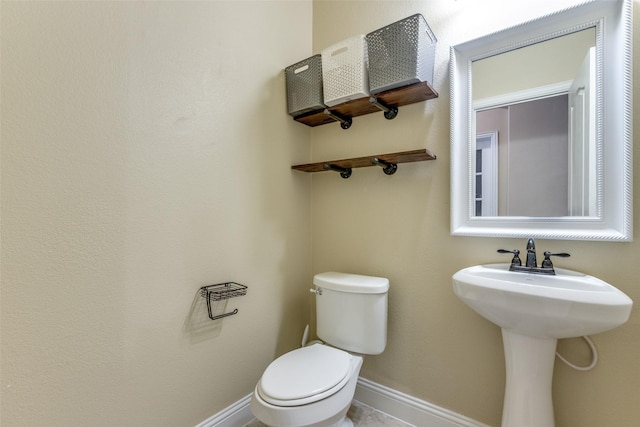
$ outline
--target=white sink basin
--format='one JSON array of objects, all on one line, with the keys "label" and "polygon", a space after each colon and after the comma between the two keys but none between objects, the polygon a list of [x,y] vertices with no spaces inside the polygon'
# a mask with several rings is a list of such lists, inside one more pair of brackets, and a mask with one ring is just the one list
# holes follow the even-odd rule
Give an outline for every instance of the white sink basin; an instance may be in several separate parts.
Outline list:
[{"label": "white sink basin", "polygon": [[556,268],[556,275],[544,275],[509,271],[509,264],[490,264],[470,267],[460,270],[453,275],[453,285],[455,294],[465,303],[482,316],[504,329],[535,337],[552,338],[567,338],[600,333],[621,325],[628,320],[633,301],[625,294],[610,284],[591,276],[568,270]]}]

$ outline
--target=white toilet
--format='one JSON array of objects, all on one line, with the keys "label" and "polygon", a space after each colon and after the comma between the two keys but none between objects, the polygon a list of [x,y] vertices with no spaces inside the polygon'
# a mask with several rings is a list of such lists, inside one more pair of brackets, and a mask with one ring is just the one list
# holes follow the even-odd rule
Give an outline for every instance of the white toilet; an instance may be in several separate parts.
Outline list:
[{"label": "white toilet", "polygon": [[255,417],[263,423],[272,427],[349,427],[354,425],[346,416],[354,395],[358,377],[363,361],[363,354],[381,354],[386,346],[387,322],[387,295],[390,281],[384,278],[333,272],[317,274],[314,278],[316,305],[317,335],[325,343],[317,343],[294,350],[279,357],[267,367],[254,391],[250,407]]}]

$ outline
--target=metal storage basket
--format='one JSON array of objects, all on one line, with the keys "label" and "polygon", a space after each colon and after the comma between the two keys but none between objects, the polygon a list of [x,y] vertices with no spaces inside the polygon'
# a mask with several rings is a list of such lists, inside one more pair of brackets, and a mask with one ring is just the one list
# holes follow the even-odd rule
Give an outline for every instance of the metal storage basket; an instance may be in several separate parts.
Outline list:
[{"label": "metal storage basket", "polygon": [[432,84],[435,55],[436,38],[422,14],[416,14],[369,33],[366,37],[367,41],[369,61],[369,89],[372,94],[407,85],[425,81]]},{"label": "metal storage basket", "polygon": [[287,92],[287,105],[288,113],[295,117],[313,111],[323,110],[325,107],[323,99],[322,64],[321,55],[318,54],[285,68],[285,76]]},{"label": "metal storage basket", "polygon": [[344,102],[369,96],[368,79],[368,66],[366,40],[364,35],[357,35],[337,43],[323,50],[321,54],[322,58],[322,70],[324,90],[324,101],[327,106],[334,106]]}]

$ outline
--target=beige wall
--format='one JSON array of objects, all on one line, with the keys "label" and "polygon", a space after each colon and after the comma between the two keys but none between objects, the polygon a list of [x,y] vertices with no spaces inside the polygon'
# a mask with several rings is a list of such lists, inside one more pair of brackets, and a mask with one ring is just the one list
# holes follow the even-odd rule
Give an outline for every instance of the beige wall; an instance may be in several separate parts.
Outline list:
[{"label": "beige wall", "polygon": [[[389,122],[379,114],[356,118],[348,132],[331,125],[313,129],[311,136],[314,161],[429,147],[438,157],[435,161],[400,165],[397,174],[387,177],[377,168],[356,169],[347,181],[330,172],[313,176],[313,272],[333,269],[387,276],[391,280],[388,348],[382,355],[367,357],[361,373],[364,377],[492,425],[500,424],[504,382],[502,344],[499,329],[464,306],[451,292],[451,275],[460,268],[474,264],[507,260],[494,252],[499,248],[524,248],[525,240],[455,237],[449,235],[449,62],[449,46],[547,13],[569,3],[531,0],[514,2],[447,0],[372,2],[315,0],[314,5],[314,51],[318,51],[336,41],[360,33],[365,33],[419,11],[426,17],[438,39],[434,82],[440,98],[401,108],[397,118]],[[554,394],[558,427],[637,426],[640,421],[638,394],[640,390],[640,317],[636,308],[625,326],[593,337],[602,357],[596,369],[580,373],[560,364],[556,364]],[[632,243],[605,243],[538,240],[539,250],[568,251],[573,257],[561,262],[563,266],[597,275],[621,288],[640,303],[640,239]],[[579,339],[560,343],[561,352],[576,362],[588,364],[588,350]],[[635,0],[635,53],[640,49],[639,1]],[[640,132],[636,131],[635,169],[640,172]],[[635,81],[640,81],[639,54],[635,55]],[[636,173],[635,197],[640,193],[640,174]],[[635,209],[636,229],[640,209]],[[636,88],[636,108],[640,93]]]},{"label": "beige wall", "polygon": [[[499,10],[486,2],[440,0],[328,2],[315,0],[312,13],[310,2],[98,3],[2,3],[2,166],[1,424],[32,426],[192,426],[249,393],[266,364],[275,356],[295,346],[310,312],[309,280],[313,272],[339,270],[382,275],[391,278],[389,344],[384,355],[367,357],[362,376],[493,425],[499,424],[504,376],[500,332],[457,300],[451,292],[450,274],[463,266],[502,259],[494,249],[523,247],[520,240],[450,237],[449,232],[449,46],[571,2],[502,2]],[[441,98],[405,107],[391,123],[377,114],[356,119],[348,132],[331,125],[309,129],[285,116],[283,68],[345,37],[367,32],[417,12],[424,13],[439,39],[434,84]],[[583,374],[558,364],[554,391],[559,426],[635,426],[640,418],[637,396],[640,385],[640,318],[636,309],[627,325],[594,338],[602,357],[597,369]],[[562,265],[595,274],[615,284],[639,302],[640,244],[539,241],[540,250],[568,250],[573,256]],[[308,176],[288,169],[293,163],[327,159],[396,151],[427,147],[439,156],[435,161],[402,165],[391,178],[376,168],[358,169],[346,182],[331,172]],[[241,311],[216,327],[198,324],[189,312],[196,289],[203,284],[234,279],[249,286],[249,295],[228,302]],[[561,350],[578,362],[586,360],[581,342],[561,342]],[[239,30],[249,34],[248,40],[238,38]]]},{"label": "beige wall", "polygon": [[[2,329],[0,426],[168,426],[193,426],[250,393],[267,362],[298,344],[309,315],[308,281],[311,274],[310,229],[310,178],[290,171],[290,164],[309,161],[309,130],[286,117],[283,69],[311,51],[311,2],[4,2],[2,12]],[[199,286],[233,280],[248,286],[248,295],[228,301],[227,309],[239,308],[238,314],[216,323],[205,318],[199,303],[191,314],[192,302]]]}]

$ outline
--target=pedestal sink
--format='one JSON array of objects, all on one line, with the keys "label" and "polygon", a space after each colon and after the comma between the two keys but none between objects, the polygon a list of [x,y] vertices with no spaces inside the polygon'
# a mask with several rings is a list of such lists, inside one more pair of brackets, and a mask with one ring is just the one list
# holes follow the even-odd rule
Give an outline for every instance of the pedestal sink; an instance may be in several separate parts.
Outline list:
[{"label": "pedestal sink", "polygon": [[554,427],[554,421],[551,388],[557,339],[601,333],[621,325],[628,320],[633,301],[625,294],[613,286],[595,277],[564,269],[555,269],[556,275],[544,275],[509,271],[509,264],[490,264],[470,267],[460,270],[453,275],[454,293],[466,304],[483,317],[501,327],[505,354],[506,380],[502,427]]}]

